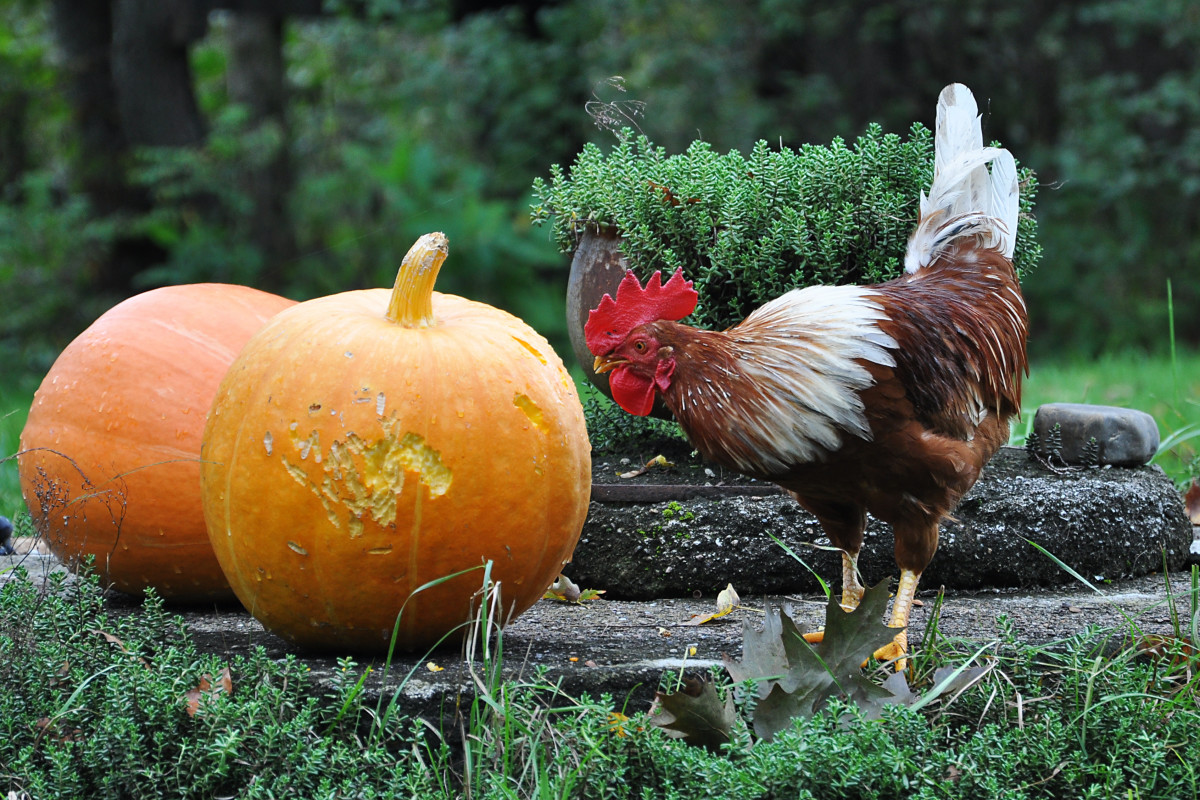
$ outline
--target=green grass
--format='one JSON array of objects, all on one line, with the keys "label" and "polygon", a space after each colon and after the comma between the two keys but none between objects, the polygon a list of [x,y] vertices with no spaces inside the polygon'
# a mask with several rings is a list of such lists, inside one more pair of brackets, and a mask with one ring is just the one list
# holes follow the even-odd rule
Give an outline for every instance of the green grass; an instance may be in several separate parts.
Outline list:
[{"label": "green grass", "polygon": [[17,514],[26,508],[21,496],[16,459],[11,457],[17,452],[20,435],[25,423],[37,382],[31,378],[26,377],[11,383],[0,383],[0,514],[14,520]]},{"label": "green grass", "polygon": [[1034,412],[1042,404],[1052,402],[1072,402],[1119,406],[1139,409],[1151,414],[1157,420],[1164,443],[1174,434],[1180,433],[1183,440],[1161,453],[1155,462],[1180,484],[1195,475],[1199,468],[1200,438],[1188,438],[1188,431],[1200,431],[1200,351],[1181,351],[1173,361],[1168,357],[1153,357],[1137,353],[1114,354],[1086,363],[1062,362],[1039,362],[1032,365],[1023,393],[1023,420],[1014,427],[1014,442],[1020,443],[1032,425]]}]

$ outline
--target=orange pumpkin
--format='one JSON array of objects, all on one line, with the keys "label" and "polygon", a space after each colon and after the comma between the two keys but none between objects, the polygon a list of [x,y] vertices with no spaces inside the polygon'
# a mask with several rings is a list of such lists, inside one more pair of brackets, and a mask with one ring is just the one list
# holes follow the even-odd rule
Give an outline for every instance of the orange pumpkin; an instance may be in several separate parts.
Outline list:
[{"label": "orange pumpkin", "polygon": [[19,471],[23,495],[39,531],[55,555],[73,569],[89,554],[101,579],[121,591],[138,595],[151,586],[162,597],[186,602],[230,598],[230,590],[210,547],[204,524],[199,485],[201,436],[209,406],[223,375],[245,342],[275,313],[295,303],[287,299],[245,287],[216,284],[198,284],[159,288],[130,298],[106,312],[62,352],[38,389],[20,439]]},{"label": "orange pumpkin", "polygon": [[386,649],[400,613],[398,647],[425,647],[470,619],[484,573],[478,569],[417,593],[418,586],[491,561],[506,613],[515,616],[537,601],[573,552],[586,514],[590,489],[590,449],[575,384],[547,342],[518,318],[490,306],[431,291],[448,246],[442,234],[427,234],[406,256],[393,290],[354,291],[305,302],[279,315],[248,343],[222,383],[207,420],[202,477],[206,519],[215,552],[238,598],[268,629],[303,647],[367,652]]}]

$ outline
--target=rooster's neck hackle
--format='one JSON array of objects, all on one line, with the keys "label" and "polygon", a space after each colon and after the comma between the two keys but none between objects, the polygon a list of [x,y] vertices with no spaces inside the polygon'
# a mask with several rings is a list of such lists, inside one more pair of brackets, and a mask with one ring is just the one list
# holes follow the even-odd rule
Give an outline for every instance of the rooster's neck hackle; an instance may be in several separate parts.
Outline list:
[{"label": "rooster's neck hackle", "polygon": [[660,343],[671,347],[676,369],[663,398],[697,448],[709,458],[744,472],[767,477],[781,473],[797,463],[819,462],[838,449],[847,435],[869,440],[872,434],[859,393],[873,382],[867,363],[888,367],[894,364],[895,341],[880,328],[885,316],[875,291],[857,286],[820,286],[792,291],[758,309],[742,323],[724,332],[700,331],[673,323],[660,323]]}]

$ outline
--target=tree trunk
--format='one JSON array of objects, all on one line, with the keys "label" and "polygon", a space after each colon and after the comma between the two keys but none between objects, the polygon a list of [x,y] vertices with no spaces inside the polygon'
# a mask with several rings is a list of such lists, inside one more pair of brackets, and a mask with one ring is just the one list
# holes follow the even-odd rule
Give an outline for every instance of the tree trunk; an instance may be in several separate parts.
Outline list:
[{"label": "tree trunk", "polygon": [[112,38],[113,70],[121,122],[131,146],[193,146],[203,143],[206,132],[204,121],[196,102],[188,53],[188,46],[205,34],[208,3],[186,0],[115,0]]},{"label": "tree trunk", "polygon": [[230,49],[227,76],[227,84],[231,100],[248,108],[250,125],[260,128],[273,128],[277,135],[260,137],[260,141],[271,142],[274,149],[265,160],[251,159],[253,166],[244,173],[244,189],[253,201],[253,211],[248,222],[251,240],[263,255],[265,264],[264,277],[268,285],[278,288],[286,271],[286,265],[296,257],[297,247],[287,207],[287,198],[293,183],[293,174],[289,151],[289,129],[286,112],[285,65],[283,55],[283,18],[277,15],[253,12],[240,12],[233,15],[228,31]]},{"label": "tree trunk", "polygon": [[54,0],[53,15],[56,37],[63,54],[62,70],[66,78],[66,95],[72,108],[80,149],[73,166],[74,176],[99,216],[142,204],[141,192],[132,191],[125,179],[125,164],[128,148],[118,113],[111,57],[112,32],[110,3],[96,0]]}]

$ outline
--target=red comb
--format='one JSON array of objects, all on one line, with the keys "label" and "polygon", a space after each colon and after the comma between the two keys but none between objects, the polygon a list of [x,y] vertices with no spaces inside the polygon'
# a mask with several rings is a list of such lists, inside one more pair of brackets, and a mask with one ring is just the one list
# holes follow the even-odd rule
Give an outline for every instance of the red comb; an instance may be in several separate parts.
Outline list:
[{"label": "red comb", "polygon": [[692,288],[694,283],[683,278],[682,269],[677,269],[673,276],[663,285],[660,272],[655,272],[643,288],[632,271],[628,271],[618,287],[615,300],[606,293],[597,308],[591,311],[584,330],[587,346],[594,355],[604,355],[612,351],[637,326],[660,319],[677,321],[691,313],[697,305],[698,293]]}]

